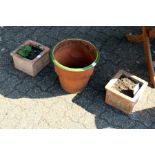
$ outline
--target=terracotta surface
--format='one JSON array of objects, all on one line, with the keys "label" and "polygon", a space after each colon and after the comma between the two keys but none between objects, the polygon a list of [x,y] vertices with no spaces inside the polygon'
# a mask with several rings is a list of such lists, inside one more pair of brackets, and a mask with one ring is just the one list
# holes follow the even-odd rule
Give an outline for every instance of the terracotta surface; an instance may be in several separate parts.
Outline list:
[{"label": "terracotta surface", "polygon": [[[29,75],[34,77],[35,76],[49,63],[49,48],[43,45],[41,45],[43,48],[43,52],[40,53],[35,59],[31,60],[24,58],[17,54],[17,52],[19,49],[19,47],[12,52],[11,51],[11,55],[13,58],[15,68],[28,74]],[[23,45],[30,45],[34,46],[38,44],[40,44],[36,42],[31,40],[29,40],[22,44]]]},{"label": "terracotta surface", "polygon": [[[110,105],[128,114],[131,113],[135,105],[138,101],[139,99],[142,95],[148,84],[147,82],[133,75],[122,70],[120,70],[114,77],[114,78],[110,80],[110,82],[106,85],[105,90],[106,88],[106,93],[105,102]],[[126,76],[131,78],[141,83],[142,85],[134,97],[132,98],[118,91],[113,88],[112,87],[116,81],[120,78],[122,74],[125,74]]]},{"label": "terracotta surface", "polygon": [[[81,40],[77,40],[71,39],[73,40],[66,40],[57,45],[54,51],[54,56],[57,61],[62,65],[76,70],[78,68],[83,68],[88,66],[92,64],[95,60],[97,56],[96,50],[95,46],[94,46],[88,42]],[[71,93],[75,93],[84,89],[88,82],[90,77],[93,73],[94,69],[94,67],[84,71],[78,71],[80,72],[75,71],[71,71],[63,69],[60,67],[56,65],[55,66],[55,71],[59,77],[60,82],[62,87],[66,92]]]},{"label": "terracotta surface", "polygon": [[59,77],[60,83],[62,87],[66,92],[71,93],[75,93],[84,89],[87,84],[89,80],[91,75],[93,74],[94,68],[90,69],[86,71],[80,72],[72,72],[63,70],[56,66],[55,67],[55,71]]}]

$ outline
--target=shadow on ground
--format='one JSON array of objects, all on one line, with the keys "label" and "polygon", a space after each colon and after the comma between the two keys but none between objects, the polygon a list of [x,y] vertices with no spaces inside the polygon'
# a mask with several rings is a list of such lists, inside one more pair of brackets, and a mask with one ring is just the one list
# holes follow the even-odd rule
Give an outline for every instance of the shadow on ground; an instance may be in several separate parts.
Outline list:
[{"label": "shadow on ground", "polygon": [[107,128],[129,129],[140,129],[155,128],[155,107],[134,112],[128,115],[127,115],[116,109],[108,105],[104,102],[105,96],[105,90],[104,92],[100,92],[94,91],[94,89],[90,86],[88,86],[85,90],[74,97],[73,102],[85,109],[87,111],[95,116],[95,122],[96,126],[98,129]]},{"label": "shadow on ground", "polygon": [[147,72],[146,70],[142,44],[136,44],[130,43],[125,39],[125,34],[132,31],[138,33],[140,29],[139,27],[5,27],[0,29],[0,34],[1,38],[0,45],[1,48],[0,53],[0,94],[6,97],[11,98],[20,98],[24,97],[29,98],[45,98],[49,97],[65,95],[66,93],[61,90],[59,82],[57,77],[53,69],[53,65],[50,65],[40,72],[39,75],[33,78],[19,71],[14,68],[12,59],[9,53],[13,50],[18,46],[24,41],[28,39],[36,40],[37,41],[52,48],[59,41],[66,38],[80,38],[88,40],[94,44],[98,49],[101,55],[100,61],[95,72],[95,75],[92,77],[91,82],[92,87],[97,90],[103,92],[104,90],[104,86],[119,69],[124,69],[143,78],[147,80]]}]

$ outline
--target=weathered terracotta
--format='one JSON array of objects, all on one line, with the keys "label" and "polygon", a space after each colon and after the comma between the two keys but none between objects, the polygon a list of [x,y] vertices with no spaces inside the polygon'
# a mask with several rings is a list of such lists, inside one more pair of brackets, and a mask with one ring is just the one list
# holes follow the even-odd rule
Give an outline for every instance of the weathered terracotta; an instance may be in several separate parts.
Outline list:
[{"label": "weathered terracotta", "polygon": [[91,75],[93,74],[94,68],[92,69],[86,70],[88,71],[78,72],[72,72],[63,70],[56,66],[55,65],[55,70],[57,74],[59,77],[60,83],[62,87],[66,92],[71,93],[75,93],[84,89],[88,82]]},{"label": "weathered terracotta", "polygon": [[[136,76],[126,72],[124,70],[120,70],[113,78],[114,79],[111,79],[109,83],[105,86],[106,92],[105,102],[110,105],[122,111],[123,112],[128,114],[132,112],[135,104],[136,104],[143,93],[143,92],[146,88],[148,84],[147,82],[141,79]],[[137,81],[141,83],[141,87],[140,88],[134,97],[132,98],[118,91],[112,87],[116,81],[120,78],[122,74],[126,75],[128,77],[132,78],[132,79]]]},{"label": "weathered terracotta", "polygon": [[98,60],[98,53],[96,47],[89,42],[84,40],[78,39],[67,39],[57,44],[53,50],[53,53],[52,58],[55,65],[55,71],[59,77],[60,83],[62,87],[66,92],[71,93],[75,93],[84,89],[87,84],[89,80],[91,75],[93,74],[94,68]]},{"label": "weathered terracotta", "polygon": [[37,46],[39,45],[43,50],[35,59],[31,60],[24,58],[18,54],[17,55],[17,51],[18,51],[20,47],[19,47],[12,52],[11,51],[11,55],[13,58],[15,68],[28,74],[29,75],[34,77],[35,76],[48,64],[49,64],[49,48],[43,45],[41,45],[41,44],[31,40],[28,40],[21,45],[21,46],[24,45],[28,45]]}]

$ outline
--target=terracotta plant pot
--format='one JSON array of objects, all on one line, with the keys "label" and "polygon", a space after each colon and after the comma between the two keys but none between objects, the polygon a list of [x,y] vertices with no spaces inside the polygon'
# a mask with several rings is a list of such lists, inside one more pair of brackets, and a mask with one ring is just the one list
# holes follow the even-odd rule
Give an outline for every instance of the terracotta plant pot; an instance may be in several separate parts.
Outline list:
[{"label": "terracotta plant pot", "polygon": [[[31,40],[28,40],[25,42],[20,46],[12,52],[11,51],[11,55],[13,58],[15,68],[34,77],[35,76],[49,63],[49,48],[43,45],[41,45],[41,44]],[[23,57],[18,54],[17,53],[21,46],[25,46],[23,45],[31,45],[33,47],[37,47],[41,49],[42,51],[37,57],[32,60],[28,59]]]},{"label": "terracotta plant pot", "polygon": [[[105,87],[106,91],[106,95],[105,102],[110,105],[128,114],[131,113],[134,107],[134,106],[138,101],[141,95],[142,95],[148,84],[147,82],[131,74],[124,71],[125,70],[120,70],[110,81]],[[132,79],[134,81],[139,85],[137,90],[133,97],[130,97],[130,96],[123,93],[117,90],[113,87],[114,85],[123,74],[124,77],[124,75],[128,78]]]},{"label": "terracotta plant pot", "polygon": [[55,70],[59,78],[60,82],[61,85],[64,90],[69,93],[75,93],[80,91],[84,89],[87,84],[89,80],[91,75],[93,74],[94,68],[96,65],[99,59],[99,55],[97,51],[96,47],[89,42],[84,40],[78,39],[69,39],[62,41],[56,45],[51,53],[51,58],[54,64]]}]

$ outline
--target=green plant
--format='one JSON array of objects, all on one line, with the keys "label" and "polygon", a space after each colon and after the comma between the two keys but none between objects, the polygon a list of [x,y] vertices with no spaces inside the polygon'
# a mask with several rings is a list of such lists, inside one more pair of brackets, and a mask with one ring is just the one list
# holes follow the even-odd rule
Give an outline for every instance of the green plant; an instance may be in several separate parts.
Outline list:
[{"label": "green plant", "polygon": [[21,56],[25,58],[28,57],[32,50],[32,47],[28,45],[24,45],[26,46],[23,46],[19,49],[17,53]]}]

